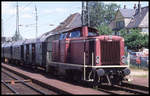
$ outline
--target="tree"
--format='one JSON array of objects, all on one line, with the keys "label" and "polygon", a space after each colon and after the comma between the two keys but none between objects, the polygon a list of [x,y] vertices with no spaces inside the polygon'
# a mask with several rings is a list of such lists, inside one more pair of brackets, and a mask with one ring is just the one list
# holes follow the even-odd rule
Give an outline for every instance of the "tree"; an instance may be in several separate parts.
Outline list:
[{"label": "tree", "polygon": [[112,34],[112,30],[105,24],[103,25],[101,25],[97,27],[98,32],[99,30],[99,35],[111,35]]},{"label": "tree", "polygon": [[117,9],[120,8],[120,5],[114,4],[105,4],[102,2],[98,2],[90,1],[88,5],[89,5],[89,10],[90,24],[91,27],[97,27],[103,24],[106,24],[107,25],[114,19]]},{"label": "tree", "polygon": [[147,49],[148,45],[148,35],[143,35],[139,32],[141,31],[137,29],[130,29],[129,32],[125,29],[123,29],[119,31],[122,37],[124,37],[125,41],[125,46],[129,47],[128,48],[128,49],[132,49],[137,50],[143,48],[141,47],[146,47]]},{"label": "tree", "polygon": [[149,35],[145,34],[144,36],[143,34],[142,42],[142,46],[146,48],[148,48],[148,47],[149,43],[148,45],[149,41],[148,42],[149,38]]},{"label": "tree", "polygon": [[89,2],[89,13],[90,21],[90,25],[91,27],[95,27],[99,26],[103,21],[104,23],[104,15],[103,17],[104,13],[104,9],[102,8],[104,8],[104,4],[103,3],[93,2]]}]

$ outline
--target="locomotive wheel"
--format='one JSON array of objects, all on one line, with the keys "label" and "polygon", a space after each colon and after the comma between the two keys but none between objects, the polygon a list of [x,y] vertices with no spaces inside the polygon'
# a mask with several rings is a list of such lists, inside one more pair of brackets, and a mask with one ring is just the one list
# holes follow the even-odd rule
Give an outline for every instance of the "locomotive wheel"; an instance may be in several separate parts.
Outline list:
[{"label": "locomotive wheel", "polygon": [[13,58],[11,61],[11,64],[15,63],[14,62]]},{"label": "locomotive wheel", "polygon": [[9,64],[11,64],[11,60],[9,58],[8,63]]},{"label": "locomotive wheel", "polygon": [[94,73],[94,79],[93,84],[93,88],[97,89],[98,87],[99,82],[97,81],[99,81],[98,76],[96,70]]},{"label": "locomotive wheel", "polygon": [[121,85],[122,83],[122,77],[118,76],[114,76],[114,77],[115,78],[111,79],[112,85],[116,84],[117,85]]},{"label": "locomotive wheel", "polygon": [[33,65],[32,68],[36,73],[38,70],[37,66],[35,65]]},{"label": "locomotive wheel", "polygon": [[18,61],[16,60],[15,59],[15,64],[18,65]]},{"label": "locomotive wheel", "polygon": [[49,73],[49,66],[46,66],[46,68],[45,72]]}]

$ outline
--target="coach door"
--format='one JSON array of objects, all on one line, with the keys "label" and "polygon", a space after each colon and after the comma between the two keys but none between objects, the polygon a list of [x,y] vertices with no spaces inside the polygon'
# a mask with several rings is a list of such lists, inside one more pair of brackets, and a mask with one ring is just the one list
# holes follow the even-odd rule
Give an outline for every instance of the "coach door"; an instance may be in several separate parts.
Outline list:
[{"label": "coach door", "polygon": [[36,59],[35,55],[36,57],[35,52],[36,52],[35,49],[35,44],[32,44],[32,62],[34,65],[35,62],[35,57]]},{"label": "coach door", "polygon": [[23,60],[24,56],[24,45],[21,45],[21,60]]},{"label": "coach door", "polygon": [[27,62],[25,63],[29,64],[29,44],[26,44],[26,60]]}]

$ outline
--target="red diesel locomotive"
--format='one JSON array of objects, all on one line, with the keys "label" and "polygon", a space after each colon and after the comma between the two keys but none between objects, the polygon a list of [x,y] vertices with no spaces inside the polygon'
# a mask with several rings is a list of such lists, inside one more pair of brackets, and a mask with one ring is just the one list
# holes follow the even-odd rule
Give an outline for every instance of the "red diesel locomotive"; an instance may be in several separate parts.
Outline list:
[{"label": "red diesel locomotive", "polygon": [[103,83],[107,83],[111,85],[111,84],[118,83],[122,82],[126,75],[129,75],[130,73],[129,67],[125,62],[126,59],[124,55],[124,40],[122,37],[118,36],[109,36],[101,35],[103,36],[98,36],[97,30],[86,26],[82,27],[80,27],[70,30],[67,32],[62,32],[62,33],[59,40],[54,40],[52,44],[52,62],[50,63],[50,67],[54,67],[52,68],[57,70],[53,70],[53,72],[56,71],[61,74],[67,75],[68,77],[76,80],[80,79],[81,80],[98,82]]}]

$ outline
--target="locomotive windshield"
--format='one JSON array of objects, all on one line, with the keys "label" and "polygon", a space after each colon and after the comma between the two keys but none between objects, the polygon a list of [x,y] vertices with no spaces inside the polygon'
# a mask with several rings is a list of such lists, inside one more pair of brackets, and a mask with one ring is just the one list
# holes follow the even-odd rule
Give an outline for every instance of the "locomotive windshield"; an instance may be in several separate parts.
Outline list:
[{"label": "locomotive windshield", "polygon": [[80,37],[80,31],[78,30],[76,31],[74,31],[70,33],[69,38],[73,38]]},{"label": "locomotive windshield", "polygon": [[88,36],[98,36],[98,34],[94,32],[88,32]]}]

